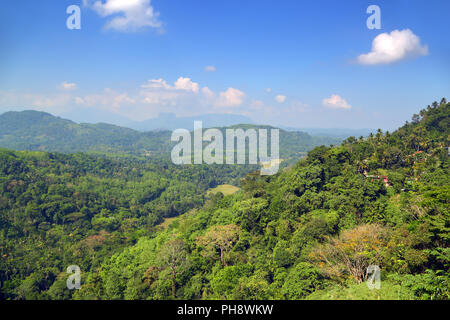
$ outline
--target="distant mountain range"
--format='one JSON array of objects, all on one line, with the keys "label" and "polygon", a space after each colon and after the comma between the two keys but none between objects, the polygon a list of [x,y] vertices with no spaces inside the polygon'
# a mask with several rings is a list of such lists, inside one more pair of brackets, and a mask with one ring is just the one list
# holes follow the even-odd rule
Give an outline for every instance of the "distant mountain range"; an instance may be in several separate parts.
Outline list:
[{"label": "distant mountain range", "polygon": [[178,117],[172,113],[161,113],[158,117],[141,121],[133,121],[122,116],[110,113],[95,110],[87,114],[85,111],[73,112],[65,114],[62,116],[79,123],[92,123],[105,122],[145,132],[147,131],[162,130],[174,130],[183,128],[192,130],[193,128],[194,121],[203,121],[203,128],[224,127],[242,123],[249,124],[254,124],[254,122],[248,117],[240,115],[230,114],[207,114],[191,117]]},{"label": "distant mountain range", "polygon": [[230,114],[208,114],[192,117],[178,117],[172,113],[162,113],[156,118],[147,120],[140,122],[133,122],[129,124],[129,127],[139,131],[160,130],[175,130],[181,128],[193,130],[194,121],[202,121],[204,128],[221,127],[225,127],[233,125],[245,123],[246,124],[255,124],[252,120],[246,116]]},{"label": "distant mountain range", "polygon": [[[194,121],[203,121],[203,128],[222,127],[226,127],[239,124],[258,124],[247,116],[232,114],[207,114],[190,117],[178,117],[172,113],[161,113],[158,117],[141,121],[133,121],[119,115],[103,111],[93,110],[86,112],[86,110],[81,110],[68,113],[61,115],[78,123],[95,123],[104,122],[134,129],[140,131],[167,130],[173,130],[181,128],[192,130]],[[366,128],[360,129],[336,128],[306,128],[288,127],[279,125],[278,127],[287,131],[298,131],[305,132],[311,135],[315,136],[332,137],[344,139],[351,136],[357,137],[362,136],[366,137],[371,133],[376,133],[375,129]]]},{"label": "distant mountain range", "polygon": [[[109,124],[101,123],[94,124],[78,123],[43,112],[33,111],[23,111],[21,112],[6,112],[0,116],[0,147],[17,150],[45,151],[69,153],[81,152],[120,153],[149,156],[156,155],[168,156],[174,144],[170,141],[172,130],[157,130],[145,132]],[[280,156],[284,159],[297,159],[316,146],[321,145],[339,144],[343,139],[334,137],[312,136],[304,132],[297,132],[280,130]],[[191,118],[177,118],[172,115],[166,114],[159,118],[166,119],[159,124],[163,127],[170,124],[172,128],[191,128],[194,120],[204,120],[204,127],[218,127],[224,130],[225,126],[213,126],[218,120],[217,115]],[[243,124],[238,126],[245,129],[254,128],[270,128],[267,126],[260,126],[252,124]],[[230,117],[224,121],[249,120],[246,118]],[[156,119],[149,122],[155,129],[157,125]]]}]

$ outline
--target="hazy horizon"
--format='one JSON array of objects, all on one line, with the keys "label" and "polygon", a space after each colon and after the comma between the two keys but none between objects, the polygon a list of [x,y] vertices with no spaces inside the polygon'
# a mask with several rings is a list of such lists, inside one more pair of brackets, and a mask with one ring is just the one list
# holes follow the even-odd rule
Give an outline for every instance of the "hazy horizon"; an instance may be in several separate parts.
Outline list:
[{"label": "hazy horizon", "polygon": [[[94,118],[82,120],[74,114],[70,115],[69,114],[57,115],[47,111],[38,110],[23,108],[23,110],[18,109],[0,112],[0,116],[9,112],[16,112],[18,113],[32,111],[39,112],[43,112],[62,119],[71,121],[78,124],[97,124],[104,123],[129,128],[142,132],[158,130],[173,130],[181,128],[192,129],[195,121],[203,121],[204,128],[221,127],[225,127],[237,125],[245,125],[270,126],[282,129],[288,131],[304,131],[311,135],[348,137],[352,135],[367,135],[371,132],[375,132],[378,128],[350,128],[328,127],[303,127],[299,128],[280,125],[276,125],[265,123],[258,123],[254,121],[249,117],[236,114],[205,114],[189,117],[179,117],[173,113],[160,113],[157,117],[136,121],[122,117],[99,119],[95,120]],[[166,120],[168,116],[172,117],[179,122],[182,121],[184,125],[174,125],[166,126],[159,120]],[[146,125],[151,125],[147,129]]]}]

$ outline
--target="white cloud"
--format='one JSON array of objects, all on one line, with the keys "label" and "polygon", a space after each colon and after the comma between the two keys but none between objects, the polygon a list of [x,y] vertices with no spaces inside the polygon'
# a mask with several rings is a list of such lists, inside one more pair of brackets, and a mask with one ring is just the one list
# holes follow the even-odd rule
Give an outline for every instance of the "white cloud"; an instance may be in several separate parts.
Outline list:
[{"label": "white cloud", "polygon": [[197,105],[219,107],[238,107],[242,105],[245,93],[237,89],[231,87],[224,91],[219,93],[218,98],[216,95],[211,89],[205,86],[200,89],[200,85],[189,78],[181,77],[172,85],[168,84],[164,79],[157,79],[149,80],[141,86],[141,96],[143,97],[142,102],[149,104],[171,105],[175,106],[184,105],[191,103]]},{"label": "white cloud", "polygon": [[176,92],[160,91],[141,91],[142,101],[144,103],[149,104],[170,105],[175,105],[177,104],[177,100],[180,96],[180,94]]},{"label": "white cloud", "polygon": [[205,97],[209,99],[214,99],[215,97],[215,93],[207,87],[203,87],[205,88],[202,88],[202,92]]},{"label": "white cloud", "polygon": [[265,91],[267,93],[271,93],[272,91],[272,89],[270,88],[266,88]]},{"label": "white cloud", "polygon": [[157,116],[161,112],[173,112],[179,114],[189,114],[200,110],[204,113],[205,105],[209,104],[210,108],[215,102],[215,94],[207,87],[202,88],[200,94],[200,87],[198,83],[194,82],[189,78],[179,77],[172,85],[162,78],[149,80],[136,89],[125,92],[120,92],[107,88],[102,92],[83,96],[79,95],[75,96],[73,100],[76,105],[89,107],[104,110],[125,116],[130,119],[139,120]]},{"label": "white cloud", "polygon": [[111,20],[109,20],[105,26],[108,29],[112,29],[120,31],[135,31],[140,29],[149,27],[152,28],[161,28],[163,24],[159,20],[159,12],[156,12],[151,4],[151,0],[106,0],[105,2],[98,0],[97,1],[91,0],[83,0],[84,5],[88,6],[98,13],[100,16],[105,17],[113,16]]},{"label": "white cloud", "polygon": [[89,95],[82,97],[76,97],[74,101],[78,104],[93,107],[98,107],[102,109],[111,109],[115,112],[119,112],[120,107],[126,104],[133,104],[137,101],[132,98],[126,93],[119,93],[109,88],[105,88],[103,93]]},{"label": "white cloud", "polygon": [[414,34],[411,30],[406,29],[404,30],[395,30],[390,33],[383,33],[379,35],[373,40],[371,52],[360,55],[357,59],[358,63],[365,65],[387,64],[399,61],[404,59],[428,55],[428,45],[421,45],[419,37]]},{"label": "white cloud", "polygon": [[199,87],[198,83],[193,82],[190,78],[186,78],[180,77],[175,83],[175,89],[179,90],[190,91],[196,93],[200,92],[199,91]]},{"label": "white cloud", "polygon": [[205,71],[210,72],[214,72],[216,71],[216,67],[214,66],[206,66],[205,69]]},{"label": "white cloud", "polygon": [[62,82],[59,87],[63,90],[69,91],[72,90],[76,90],[77,88],[77,84],[75,83]]},{"label": "white cloud", "polygon": [[142,88],[151,89],[170,89],[171,87],[172,86],[168,85],[166,81],[161,78],[160,79],[156,79],[148,80],[147,83],[146,83],[141,86]]},{"label": "white cloud", "polygon": [[5,92],[0,91],[0,108],[10,109],[12,105],[24,106],[30,109],[36,108],[40,110],[50,112],[58,115],[84,108],[88,110],[99,110],[114,113],[135,120],[141,120],[156,116],[162,112],[173,112],[180,116],[188,116],[218,112],[227,113],[232,111],[241,114],[246,110],[241,108],[246,96],[244,92],[231,87],[217,94],[207,86],[202,87],[189,78],[180,77],[172,84],[161,78],[149,80],[138,87],[123,91],[107,88],[98,92],[83,93],[75,91],[67,91],[51,94],[39,94],[13,91]]},{"label": "white cloud", "polygon": [[[150,113],[154,116],[161,112],[173,112],[179,114],[194,112],[194,109],[201,109],[208,99],[208,94],[215,95],[206,87],[202,89],[202,94],[200,94],[200,85],[189,78],[183,77],[179,77],[172,86],[163,79],[158,79],[148,80],[145,84],[141,85],[141,90],[135,99],[140,102],[140,108],[138,103],[133,110],[134,114],[142,115],[141,117],[148,117]],[[210,105],[214,103],[214,97],[209,101]]]},{"label": "white cloud", "polygon": [[244,97],[245,97],[245,93],[237,89],[229,87],[226,91],[222,92],[219,94],[219,98],[216,104],[217,106],[222,107],[237,107],[241,105],[242,105]]},{"label": "white cloud", "polygon": [[336,109],[345,109],[347,110],[352,108],[352,106],[347,103],[347,101],[338,95],[334,94],[329,98],[324,99],[323,101],[323,105],[329,108]]},{"label": "white cloud", "polygon": [[177,90],[190,92],[197,93],[199,92],[199,84],[194,82],[189,78],[179,77],[173,86],[169,85],[166,81],[160,78],[161,79],[156,79],[148,80],[145,84],[141,85],[142,88],[147,89],[154,89],[173,90]]},{"label": "white cloud", "polygon": [[284,103],[286,101],[287,97],[283,95],[277,95],[275,98],[275,100],[279,103]]}]

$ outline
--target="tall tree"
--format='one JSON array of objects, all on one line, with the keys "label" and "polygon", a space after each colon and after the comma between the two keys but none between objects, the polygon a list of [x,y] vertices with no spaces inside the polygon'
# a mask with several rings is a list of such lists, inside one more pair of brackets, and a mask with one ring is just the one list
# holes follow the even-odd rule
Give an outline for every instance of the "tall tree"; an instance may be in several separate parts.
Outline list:
[{"label": "tall tree", "polygon": [[179,239],[174,239],[165,243],[158,256],[159,264],[164,268],[169,268],[171,274],[172,290],[172,296],[175,297],[176,293],[176,277],[181,274],[186,270],[188,265],[187,260],[187,248],[186,244],[183,240]]},{"label": "tall tree", "polygon": [[227,266],[226,262],[224,258],[224,254],[233,247],[234,243],[238,240],[241,229],[237,225],[231,224],[230,225],[214,226],[209,229],[204,236],[197,238],[197,243],[205,248],[214,250],[219,249],[220,251],[220,259],[223,266]]}]

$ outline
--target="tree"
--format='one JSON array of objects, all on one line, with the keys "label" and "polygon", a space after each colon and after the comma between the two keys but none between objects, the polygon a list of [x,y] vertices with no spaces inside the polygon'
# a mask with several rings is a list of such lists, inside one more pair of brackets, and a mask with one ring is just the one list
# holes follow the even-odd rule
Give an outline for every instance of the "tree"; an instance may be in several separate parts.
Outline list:
[{"label": "tree", "polygon": [[332,277],[340,278],[344,278],[348,275],[354,279],[359,283],[363,282],[367,276],[366,272],[369,265],[376,265],[380,266],[382,262],[382,251],[386,249],[388,230],[385,228],[375,224],[362,225],[350,230],[346,230],[341,233],[339,237],[328,238],[326,243],[317,245],[310,254],[310,258],[327,274]]},{"label": "tree", "polygon": [[179,239],[175,239],[169,241],[165,243],[160,252],[158,257],[159,263],[163,268],[167,268],[170,270],[172,286],[172,296],[175,297],[176,291],[176,277],[184,272],[187,268],[187,249],[186,244],[183,240]]},{"label": "tree", "polygon": [[234,243],[238,240],[241,229],[237,225],[231,224],[230,225],[214,226],[209,229],[204,236],[198,237],[197,240],[198,245],[206,248],[215,250],[218,249],[220,250],[220,259],[222,266],[227,266],[226,262],[224,258],[224,254],[233,247]]},{"label": "tree", "polygon": [[282,292],[284,296],[288,299],[292,300],[299,299],[303,298],[314,291],[322,287],[323,277],[318,269],[312,265],[308,263],[301,262],[291,269],[288,275],[282,288]]}]

